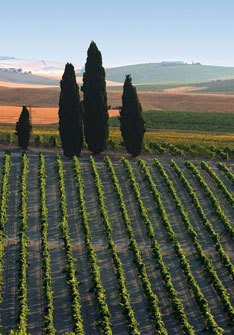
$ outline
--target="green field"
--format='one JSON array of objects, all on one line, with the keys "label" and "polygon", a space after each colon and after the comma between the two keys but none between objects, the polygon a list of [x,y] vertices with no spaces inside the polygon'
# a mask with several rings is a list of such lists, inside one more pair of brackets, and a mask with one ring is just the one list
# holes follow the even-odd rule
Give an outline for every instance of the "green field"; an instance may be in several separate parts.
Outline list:
[{"label": "green field", "polygon": [[174,84],[174,83],[197,82],[205,82],[213,80],[222,79],[234,79],[234,67],[212,66],[208,65],[184,64],[176,65],[178,64],[171,64],[163,65],[159,63],[149,63],[147,64],[143,64],[131,65],[113,68],[106,69],[106,79],[122,83],[124,81],[126,74],[131,74],[134,84],[165,83]]},{"label": "green field", "polygon": [[[143,115],[145,123],[147,129],[168,129],[175,130],[198,131],[204,131],[217,133],[218,132],[234,133],[234,113],[222,112],[210,112],[208,113],[200,112],[172,111],[153,110],[155,111],[145,111]],[[118,117],[110,118],[110,125],[114,127],[119,127],[119,121]]]}]

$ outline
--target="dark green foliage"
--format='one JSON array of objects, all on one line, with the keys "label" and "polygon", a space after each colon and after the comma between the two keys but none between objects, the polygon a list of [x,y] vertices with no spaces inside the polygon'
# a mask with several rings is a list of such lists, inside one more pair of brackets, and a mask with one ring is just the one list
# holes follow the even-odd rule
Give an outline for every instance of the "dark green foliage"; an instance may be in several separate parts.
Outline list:
[{"label": "dark green foliage", "polygon": [[84,129],[85,137],[89,150],[96,154],[100,153],[106,149],[106,144],[108,137],[109,133],[108,124],[108,110],[106,88],[105,75],[105,71],[102,65],[102,56],[95,43],[92,41],[89,47],[87,54],[87,59],[85,67],[85,71],[83,77],[83,85],[82,90],[84,94],[84,99],[83,103],[84,111]]},{"label": "dark green foliage", "polygon": [[[212,133],[223,132],[229,133],[233,133],[234,117],[234,113],[226,112],[205,112],[174,110],[169,111],[159,110],[150,110],[146,111],[143,111],[143,115],[145,122],[145,127],[148,129],[160,129],[181,130],[204,131]],[[109,121],[109,127],[119,127],[119,121],[118,117],[111,117]]]},{"label": "dark green foliage", "polygon": [[61,90],[59,104],[59,129],[64,155],[70,158],[80,155],[83,141],[82,116],[80,105],[79,87],[76,82],[75,72],[72,64],[66,63],[65,70],[62,79],[60,83]]},{"label": "dark green foliage", "polygon": [[122,101],[122,108],[120,114],[120,127],[121,133],[127,150],[134,158],[140,154],[142,147],[143,139],[145,131],[144,121],[142,117],[142,108],[137,95],[136,88],[132,84],[132,80],[130,75],[127,75],[125,81],[123,90]]},{"label": "dark green foliage", "polygon": [[15,133],[18,137],[18,144],[21,148],[26,149],[28,148],[31,132],[32,126],[31,124],[29,112],[26,106],[23,106],[23,108],[18,121],[16,124],[16,131]]}]

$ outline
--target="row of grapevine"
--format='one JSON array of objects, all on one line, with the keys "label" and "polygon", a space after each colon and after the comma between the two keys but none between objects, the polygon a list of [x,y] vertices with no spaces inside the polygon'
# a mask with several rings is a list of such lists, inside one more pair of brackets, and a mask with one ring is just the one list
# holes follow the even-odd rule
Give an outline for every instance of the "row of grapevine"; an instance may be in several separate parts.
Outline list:
[{"label": "row of grapevine", "polygon": [[[188,320],[186,313],[185,313],[183,304],[181,300],[178,296],[178,293],[173,284],[171,276],[169,270],[164,261],[161,253],[160,246],[158,242],[155,237],[155,232],[150,218],[148,214],[147,208],[145,207],[141,197],[139,185],[136,180],[134,172],[132,167],[128,160],[122,159],[127,172],[129,180],[135,196],[139,209],[142,218],[147,230],[147,233],[151,240],[151,247],[156,259],[163,281],[166,290],[171,300],[172,306],[175,311],[175,315],[179,322],[183,330],[184,334],[195,334],[194,330]],[[142,169],[144,174],[148,172],[145,164],[143,160],[138,160],[139,163]]]},{"label": "row of grapevine", "polygon": [[200,287],[191,271],[190,263],[186,255],[183,250],[176,234],[170,222],[165,208],[160,194],[153,179],[149,170],[144,161],[140,160],[138,162],[142,169],[151,191],[157,206],[157,210],[161,217],[168,234],[169,240],[172,244],[175,252],[179,259],[179,264],[187,280],[188,286],[192,291],[200,311],[205,321],[207,330],[216,335],[223,334],[223,329],[218,326],[210,310],[208,302],[205,298],[203,293]]},{"label": "row of grapevine", "polygon": [[202,263],[207,274],[210,278],[213,285],[220,298],[229,317],[231,324],[234,324],[234,309],[231,304],[229,295],[222,282],[218,276],[216,271],[211,260],[207,256],[204,251],[200,243],[196,232],[192,224],[189,219],[188,214],[185,210],[183,205],[180,199],[177,194],[177,192],[172,181],[169,177],[164,168],[158,160],[155,160],[155,165],[156,167],[163,177],[170,191],[175,202],[177,208],[180,214],[186,229],[193,242],[194,247],[201,262]]},{"label": "row of grapevine", "polygon": [[202,161],[201,164],[201,168],[205,170],[211,177],[216,183],[218,187],[219,188],[221,189],[223,193],[226,198],[231,204],[234,209],[234,198],[227,188],[226,186],[216,173],[213,170],[206,162]]},{"label": "row of grapevine", "polygon": [[84,334],[83,321],[81,313],[80,294],[79,296],[78,283],[79,285],[76,275],[76,266],[72,251],[71,237],[70,236],[68,220],[67,203],[65,186],[64,177],[64,173],[63,164],[61,158],[57,154],[55,164],[58,181],[60,197],[60,227],[63,238],[66,257],[66,270],[67,278],[70,290],[72,303],[71,302],[72,313],[74,325],[74,333],[80,335]]},{"label": "row of grapevine", "polygon": [[113,233],[112,224],[110,220],[106,206],[105,199],[104,191],[103,190],[103,186],[99,175],[98,170],[93,158],[91,156],[90,161],[95,182],[96,191],[97,191],[101,214],[108,242],[108,246],[111,252],[111,255],[115,269],[119,290],[120,302],[122,306],[123,310],[123,314],[126,316],[128,329],[130,334],[135,335],[139,335],[140,333],[138,329],[138,325],[131,305],[129,293],[126,286],[126,281],[122,263],[118,254],[112,235]]},{"label": "row of grapevine", "polygon": [[231,238],[234,238],[234,229],[230,221],[227,217],[220,205],[219,201],[217,199],[208,185],[194,164],[190,162],[186,162],[185,164],[187,168],[191,171],[198,181],[203,189],[206,196],[210,201],[212,205],[215,210],[218,217],[225,227]]},{"label": "row of grapevine", "polygon": [[159,306],[158,296],[154,293],[149,279],[144,261],[143,261],[141,253],[135,238],[135,234],[128,214],[121,187],[119,183],[118,177],[116,175],[115,170],[111,161],[108,157],[105,157],[105,161],[110,173],[114,188],[118,198],[119,206],[124,224],[125,224],[127,235],[130,241],[129,247],[133,254],[135,264],[136,264],[138,275],[142,283],[143,290],[148,302],[150,314],[151,319],[155,326],[156,334],[161,334],[159,335],[167,334],[167,332],[162,316]]},{"label": "row of grapevine", "polygon": [[232,183],[234,186],[234,175],[228,167],[223,163],[218,163],[218,168],[225,173],[225,174]]},{"label": "row of grapevine", "polygon": [[44,330],[45,334],[52,335],[56,334],[56,330],[54,326],[54,306],[52,285],[51,272],[51,260],[48,242],[48,211],[47,206],[46,183],[46,173],[45,158],[41,153],[39,156],[39,171],[38,176],[39,180],[40,202],[40,214],[41,236],[41,242],[43,262],[43,282],[45,301],[44,326]]},{"label": "row of grapevine", "polygon": [[90,228],[89,223],[89,219],[86,207],[86,204],[84,194],[85,194],[81,166],[77,157],[74,157],[74,172],[76,180],[77,186],[77,194],[79,202],[80,212],[81,217],[82,221],[82,226],[85,238],[85,246],[89,263],[90,270],[92,278],[93,288],[96,297],[96,301],[98,309],[98,320],[97,325],[99,328],[101,334],[106,335],[111,335],[112,333],[111,317],[108,306],[106,300],[105,290],[103,286],[101,278],[100,269],[98,262],[97,256],[94,248],[92,244],[92,237]]},{"label": "row of grapevine", "polygon": [[234,267],[229,257],[223,248],[222,244],[220,242],[220,236],[215,230],[213,227],[212,223],[207,219],[206,215],[194,190],[180,167],[176,164],[174,160],[171,160],[171,164],[170,165],[174,170],[180,178],[191,199],[192,202],[197,210],[198,213],[206,229],[213,240],[215,244],[215,248],[219,255],[222,262],[234,280]]},{"label": "row of grapevine", "polygon": [[1,186],[0,203],[0,305],[2,302],[2,292],[3,282],[4,260],[4,247],[5,233],[4,233],[6,221],[7,221],[7,204],[8,198],[9,176],[11,164],[11,161],[10,154],[5,154],[3,166],[2,171],[2,182]]},{"label": "row of grapevine", "polygon": [[19,192],[20,194],[20,201],[18,209],[18,214],[20,225],[20,234],[19,232],[20,239],[19,270],[19,279],[18,298],[20,307],[19,310],[19,315],[17,329],[16,335],[20,335],[27,334],[27,320],[29,311],[28,302],[27,276],[27,270],[28,266],[27,261],[28,247],[27,226],[28,217],[27,208],[27,178],[29,170],[29,159],[27,155],[23,152],[21,160],[21,175]]}]

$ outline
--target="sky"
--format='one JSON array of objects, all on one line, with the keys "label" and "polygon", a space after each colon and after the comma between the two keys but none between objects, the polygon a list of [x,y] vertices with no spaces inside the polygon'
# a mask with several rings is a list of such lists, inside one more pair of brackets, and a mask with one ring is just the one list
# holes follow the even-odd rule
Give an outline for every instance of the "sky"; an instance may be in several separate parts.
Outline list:
[{"label": "sky", "polygon": [[234,66],[234,0],[228,0],[134,0],[81,0],[42,0],[38,1],[28,0],[1,0],[0,13],[0,55],[20,58],[52,60],[77,64],[84,64],[87,56],[87,49],[91,41],[94,40],[102,54],[104,65],[108,67],[133,64],[177,60],[188,62],[200,62],[204,64],[215,65]]}]

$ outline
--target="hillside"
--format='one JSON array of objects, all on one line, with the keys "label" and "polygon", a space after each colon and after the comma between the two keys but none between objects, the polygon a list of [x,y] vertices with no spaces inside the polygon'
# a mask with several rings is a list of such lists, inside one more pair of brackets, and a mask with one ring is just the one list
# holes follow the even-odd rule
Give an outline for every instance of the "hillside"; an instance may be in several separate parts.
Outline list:
[{"label": "hillside", "polygon": [[191,64],[166,65],[162,65],[159,63],[150,63],[148,64],[142,64],[125,66],[113,68],[106,69],[106,76],[107,80],[118,82],[123,82],[126,74],[131,74],[133,79],[134,84],[155,83],[183,83],[189,83],[209,81],[213,80],[222,79],[234,79],[234,67],[227,67],[215,66]]},{"label": "hillside", "polygon": [[219,93],[234,94],[234,79],[230,79],[228,80],[217,80],[205,83],[197,84],[193,85],[197,87],[201,87],[201,91],[200,89],[199,92],[215,93]]},{"label": "hillside", "polygon": [[50,61],[38,59],[27,59],[11,57],[0,56],[0,68],[6,68],[4,69],[15,68],[19,69],[18,68],[22,69],[23,72],[28,71],[39,74],[39,73],[43,74],[47,73],[54,74],[62,74],[64,70],[64,62]]},{"label": "hillside", "polygon": [[[181,62],[163,62],[159,63],[153,63],[137,64],[110,68],[106,68],[106,80],[109,81],[123,84],[126,74],[131,74],[133,79],[133,84],[154,84],[153,90],[162,89],[169,86],[173,87],[182,85],[187,86],[190,84],[221,80],[234,79],[234,67],[202,65],[200,63],[192,64],[188,64]],[[53,61],[30,59],[22,59],[11,57],[6,57],[0,56],[0,81],[6,81],[32,84],[55,85],[59,85],[59,80],[51,79],[51,76],[58,77],[60,78],[64,70],[65,63]],[[83,66],[81,65],[74,64],[76,70],[78,81],[80,81],[82,77]],[[16,72],[4,71],[5,69],[16,70]],[[22,70],[22,73],[17,73],[18,68]],[[149,86],[150,87],[144,87],[144,90],[153,88]],[[31,75],[23,73],[31,71]],[[39,76],[45,76],[40,78],[34,76],[35,74]],[[43,78],[47,76],[49,78]]]},{"label": "hillside", "polygon": [[59,84],[59,80],[57,80],[49,78],[43,76],[39,76],[28,73],[15,72],[7,71],[0,71],[0,85],[2,81],[3,82],[15,83],[17,84],[19,83],[33,85],[39,85],[58,86]]}]

